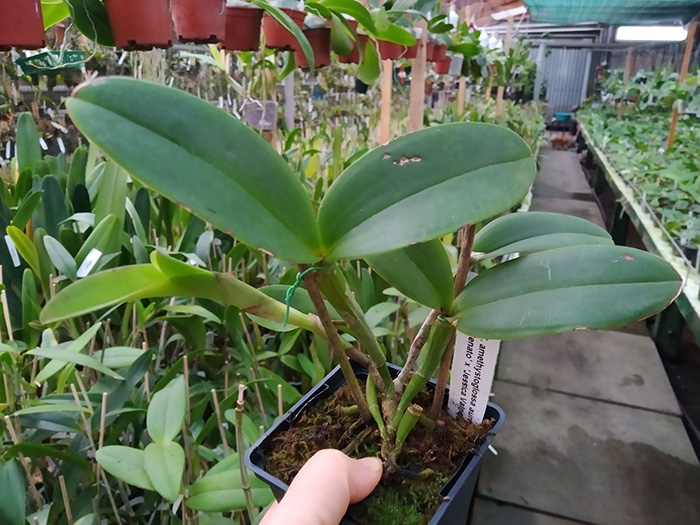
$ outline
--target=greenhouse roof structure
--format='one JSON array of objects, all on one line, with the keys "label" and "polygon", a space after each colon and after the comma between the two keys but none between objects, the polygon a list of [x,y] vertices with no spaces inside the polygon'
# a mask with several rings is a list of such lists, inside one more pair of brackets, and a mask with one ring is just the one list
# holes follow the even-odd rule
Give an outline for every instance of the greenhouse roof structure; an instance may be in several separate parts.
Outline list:
[{"label": "greenhouse roof structure", "polygon": [[533,22],[542,22],[558,24],[571,24],[585,22],[595,22],[612,25],[648,25],[688,23],[700,13],[700,0],[524,0],[529,9],[530,17]]}]

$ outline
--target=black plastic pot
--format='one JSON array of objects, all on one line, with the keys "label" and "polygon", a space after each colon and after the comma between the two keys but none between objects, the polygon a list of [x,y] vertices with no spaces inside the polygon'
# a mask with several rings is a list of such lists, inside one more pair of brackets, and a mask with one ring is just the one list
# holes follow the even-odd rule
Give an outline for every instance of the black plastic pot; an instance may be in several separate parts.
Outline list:
[{"label": "black plastic pot", "polygon": [[[491,419],[495,421],[492,431],[476,452],[467,456],[452,478],[446,483],[440,493],[446,499],[438,508],[428,525],[465,525],[468,516],[481,465],[483,455],[494,438],[505,422],[505,414],[501,408],[489,402],[484,419]],[[277,500],[281,500],[289,486],[265,471],[267,455],[274,437],[279,433],[290,428],[312,404],[330,396],[346,383],[340,368],[338,366],[310,391],[281,418],[251,447],[246,456],[246,464],[258,477],[269,485]],[[357,377],[365,379],[368,372],[361,366],[353,364]],[[345,516],[340,525],[359,525],[354,521]],[[400,369],[389,364],[392,375],[396,376]],[[434,388],[432,380],[427,387]]]}]

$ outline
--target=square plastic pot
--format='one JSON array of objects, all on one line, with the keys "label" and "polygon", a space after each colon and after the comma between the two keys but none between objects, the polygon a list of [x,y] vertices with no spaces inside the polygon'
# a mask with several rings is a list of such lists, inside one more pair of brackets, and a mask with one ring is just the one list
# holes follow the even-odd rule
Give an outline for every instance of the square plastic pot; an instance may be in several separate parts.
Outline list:
[{"label": "square plastic pot", "polygon": [[276,101],[267,100],[265,101],[249,101],[244,103],[241,109],[242,119],[246,124],[260,131],[272,131],[277,128],[278,112],[278,105]]},{"label": "square plastic pot", "polygon": [[105,0],[105,5],[114,37],[116,47],[128,50],[149,50],[153,48],[168,48],[172,46],[172,19],[170,9],[170,0]]},{"label": "square plastic pot", "polygon": [[13,47],[24,49],[39,49],[46,45],[40,0],[0,0],[0,51],[8,51]]},{"label": "square plastic pot", "polygon": [[[483,455],[487,452],[489,446],[505,422],[505,414],[501,408],[489,402],[484,419],[493,419],[495,422],[491,432],[477,450],[466,457],[453,476],[444,486],[440,493],[445,499],[438,508],[428,525],[465,525],[468,516],[481,465]],[[336,368],[311,390],[266,432],[249,450],[246,456],[246,464],[258,477],[269,485],[277,500],[281,500],[289,486],[270,474],[265,470],[268,452],[276,435],[290,428],[310,406],[330,396],[346,383],[340,367]],[[365,379],[368,374],[364,368],[353,363],[357,378]],[[346,516],[340,525],[360,525]],[[401,369],[389,364],[391,373],[395,377]],[[435,384],[432,380],[428,385],[429,390],[434,388]]]},{"label": "square plastic pot", "polygon": [[[274,49],[292,51],[300,49],[299,43],[296,39],[287,29],[266,13],[262,16],[262,27],[265,37],[265,43],[266,47]],[[303,23],[306,15],[304,11],[282,8],[281,10],[289,16],[299,28],[303,28]]]},{"label": "square plastic pot", "polygon": [[225,14],[226,0],[172,0],[173,19],[177,36],[181,42],[190,42],[199,44],[216,43],[224,39],[225,31]]},{"label": "square plastic pot", "polygon": [[258,49],[260,45],[261,22],[263,15],[263,10],[256,7],[226,6],[225,38],[221,44],[221,48],[233,51],[254,51]]}]

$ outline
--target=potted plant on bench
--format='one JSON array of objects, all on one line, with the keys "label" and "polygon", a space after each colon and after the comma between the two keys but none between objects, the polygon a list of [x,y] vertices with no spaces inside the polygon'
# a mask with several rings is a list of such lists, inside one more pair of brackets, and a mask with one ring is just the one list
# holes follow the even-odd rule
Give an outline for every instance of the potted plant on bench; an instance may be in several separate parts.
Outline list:
[{"label": "potted plant on bench", "polygon": [[[535,178],[535,162],[528,147],[515,133],[496,125],[463,123],[436,126],[399,138],[364,155],[335,180],[316,211],[301,180],[263,139],[227,113],[179,90],[124,78],[111,78],[81,86],[66,103],[75,125],[106,154],[139,181],[245,243],[299,265],[297,280],[283,299],[268,289],[256,289],[228,274],[196,268],[156,250],[151,263],[103,271],[64,288],[45,306],[40,319],[46,324],[140,298],[171,296],[197,297],[232,304],[272,327],[291,324],[325,338],[340,367],[275,425],[248,455],[254,469],[283,474],[283,479],[265,475],[278,497],[303,461],[318,448],[334,446],[355,454],[377,454],[385,461],[386,485],[375,500],[352,512],[362,523],[392,523],[386,513],[417,514],[418,523],[452,523],[456,516],[465,519],[470,479],[478,469],[480,455],[470,455],[489,434],[491,420],[477,426],[453,419],[443,411],[449,359],[457,330],[481,338],[507,339],[579,329],[598,329],[628,323],[660,311],[678,295],[682,280],[666,262],[652,254],[614,245],[606,232],[584,220],[552,214],[514,214],[497,219],[476,234],[477,225],[513,208],[524,197]],[[392,367],[346,282],[346,264],[363,258],[401,293],[433,309],[415,338],[404,368]],[[456,277],[438,238],[462,230]],[[314,429],[314,439],[299,443],[304,433],[294,429]],[[521,253],[519,258],[494,265],[504,254]],[[470,269],[479,269],[477,276],[467,280]],[[420,453],[426,444],[434,456]],[[501,417],[494,407],[486,416]],[[438,380],[425,390],[436,373]]]}]

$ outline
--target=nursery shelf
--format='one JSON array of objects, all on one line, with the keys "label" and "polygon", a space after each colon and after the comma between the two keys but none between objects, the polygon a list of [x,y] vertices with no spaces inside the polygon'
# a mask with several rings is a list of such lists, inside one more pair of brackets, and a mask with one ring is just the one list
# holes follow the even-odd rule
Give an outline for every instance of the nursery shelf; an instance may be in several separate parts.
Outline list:
[{"label": "nursery shelf", "polygon": [[676,301],[676,305],[696,339],[700,342],[700,300],[698,296],[700,292],[700,276],[674,248],[669,239],[669,234],[657,223],[650,210],[646,209],[636,192],[617,171],[603,151],[598,148],[584,124],[579,121],[579,128],[590,151],[596,159],[602,173],[610,187],[617,201],[636,228],[648,250],[662,257],[669,262],[683,279],[683,291]]}]

